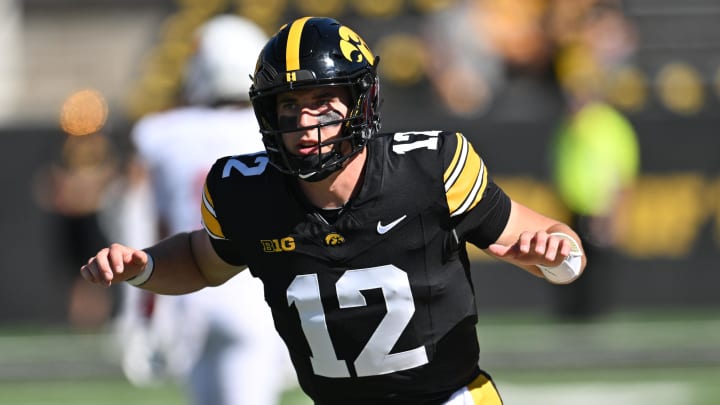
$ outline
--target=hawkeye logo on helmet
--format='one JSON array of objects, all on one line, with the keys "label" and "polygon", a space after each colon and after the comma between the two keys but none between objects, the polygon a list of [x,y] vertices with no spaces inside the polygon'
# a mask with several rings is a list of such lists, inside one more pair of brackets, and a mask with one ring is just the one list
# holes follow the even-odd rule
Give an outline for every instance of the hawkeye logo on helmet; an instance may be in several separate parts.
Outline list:
[{"label": "hawkeye logo on helmet", "polygon": [[367,45],[362,38],[349,28],[345,26],[341,26],[339,29],[338,34],[340,36],[341,40],[339,45],[343,55],[349,61],[358,63],[366,60],[368,64],[373,65],[374,61],[374,56]]}]

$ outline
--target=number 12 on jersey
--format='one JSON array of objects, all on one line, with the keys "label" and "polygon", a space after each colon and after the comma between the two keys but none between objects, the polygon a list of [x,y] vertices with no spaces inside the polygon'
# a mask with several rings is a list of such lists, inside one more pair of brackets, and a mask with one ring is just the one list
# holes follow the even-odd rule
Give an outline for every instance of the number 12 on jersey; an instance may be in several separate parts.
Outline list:
[{"label": "number 12 on jersey", "polygon": [[[429,363],[424,345],[404,352],[389,354],[412,318],[415,308],[408,277],[404,271],[392,265],[376,267],[346,271],[336,283],[336,292],[339,302],[340,309],[367,306],[366,301],[361,291],[380,288],[382,290],[387,312],[353,363],[358,377],[380,375],[417,367]],[[348,378],[350,374],[346,362],[338,359],[329,333],[321,298],[317,274],[297,275],[287,290],[288,305],[295,305],[299,314],[302,329],[312,353],[311,362],[315,374],[333,378]]]}]

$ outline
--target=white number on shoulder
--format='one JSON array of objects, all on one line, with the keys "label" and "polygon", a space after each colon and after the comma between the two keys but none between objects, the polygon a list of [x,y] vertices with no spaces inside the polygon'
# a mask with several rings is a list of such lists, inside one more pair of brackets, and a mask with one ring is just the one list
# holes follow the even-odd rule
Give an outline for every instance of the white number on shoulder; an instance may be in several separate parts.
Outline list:
[{"label": "white number on shoulder", "polygon": [[[398,353],[389,354],[416,311],[407,274],[396,266],[387,265],[371,268],[345,271],[336,284],[336,292],[341,310],[347,308],[367,306],[362,290],[381,288],[385,300],[387,312],[353,363],[358,377],[387,374],[420,366],[429,363],[424,345]],[[338,359],[329,333],[321,300],[317,274],[298,275],[290,285],[287,291],[288,305],[296,305],[300,318],[302,328],[312,352],[311,364],[315,373],[327,377],[350,377],[349,371],[344,361]]]},{"label": "white number on shoulder", "polygon": [[235,157],[228,159],[223,168],[222,178],[229,177],[233,169],[238,171],[245,176],[254,176],[262,174],[265,170],[269,160],[266,154],[262,154],[256,155],[252,165],[249,165]]},{"label": "white number on shoulder", "polygon": [[436,150],[438,146],[438,137],[441,131],[427,131],[423,132],[399,132],[394,134],[394,138],[393,151],[398,154],[402,154],[417,149],[424,148],[432,150]]}]

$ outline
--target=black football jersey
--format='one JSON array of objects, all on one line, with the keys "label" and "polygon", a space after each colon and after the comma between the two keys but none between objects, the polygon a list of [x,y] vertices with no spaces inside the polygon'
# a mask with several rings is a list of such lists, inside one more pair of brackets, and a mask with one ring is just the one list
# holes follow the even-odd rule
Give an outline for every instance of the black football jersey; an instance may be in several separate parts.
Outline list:
[{"label": "black football jersey", "polygon": [[229,263],[249,266],[250,272],[264,282],[265,296],[273,314],[276,328],[287,345],[302,389],[318,404],[429,404],[445,402],[451,393],[472,381],[479,374],[475,300],[464,243],[469,241],[483,248],[497,240],[509,217],[509,198],[490,180],[484,163],[464,136],[457,133],[429,131],[377,135],[368,145],[367,163],[360,189],[333,222],[329,221],[308,203],[297,187],[297,180],[273,169],[264,153],[218,159],[207,176],[202,207],[203,223],[219,256]]}]

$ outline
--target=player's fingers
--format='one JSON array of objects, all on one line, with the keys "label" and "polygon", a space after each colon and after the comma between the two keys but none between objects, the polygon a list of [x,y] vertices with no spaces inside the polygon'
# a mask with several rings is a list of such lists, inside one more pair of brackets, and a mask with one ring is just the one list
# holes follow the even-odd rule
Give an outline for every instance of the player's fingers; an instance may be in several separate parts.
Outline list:
[{"label": "player's fingers", "polygon": [[103,284],[107,284],[106,276],[103,272],[101,263],[108,250],[104,249],[98,253],[98,255],[90,259],[86,265],[82,266],[80,271],[83,278],[90,282],[94,283]]},{"label": "player's fingers", "polygon": [[545,259],[551,261],[555,261],[555,260],[559,253],[558,249],[563,238],[553,237],[548,237],[546,244],[546,250],[544,254]]},{"label": "player's fingers", "polygon": [[568,256],[573,252],[576,247],[574,242],[570,240],[566,239],[562,239],[562,242],[561,249],[563,256]]},{"label": "player's fingers", "polygon": [[113,244],[110,248],[108,256],[109,265],[111,270],[115,273],[119,274],[123,273],[125,265],[125,254],[123,246],[118,244]]},{"label": "player's fingers", "polygon": [[518,241],[518,249],[521,254],[527,254],[529,253],[534,242],[534,238],[535,234],[531,232],[524,232],[520,234]]},{"label": "player's fingers", "polygon": [[109,286],[114,277],[114,272],[110,262],[110,256],[112,253],[112,249],[104,248],[96,255],[89,267],[93,274],[98,280],[97,282],[102,283]]},{"label": "player's fingers", "polygon": [[535,253],[540,256],[545,256],[547,252],[548,248],[548,244],[550,240],[549,236],[545,231],[535,233],[534,237],[534,241],[535,245],[534,244]]},{"label": "player's fingers", "polygon": [[492,244],[487,248],[489,252],[496,256],[501,257],[505,257],[511,254],[513,249],[514,245],[507,246],[499,244]]},{"label": "player's fingers", "polygon": [[138,266],[145,266],[147,263],[147,253],[141,250],[136,250],[131,253],[131,255],[129,261],[129,263],[131,263]]},{"label": "player's fingers", "polygon": [[558,244],[558,256],[561,256],[563,259],[569,256],[572,252],[573,247],[573,243],[565,238],[561,238]]},{"label": "player's fingers", "polygon": [[88,264],[82,266],[80,270],[80,273],[83,278],[88,281],[91,282],[95,283],[99,281],[91,269],[93,259],[89,259]]}]

